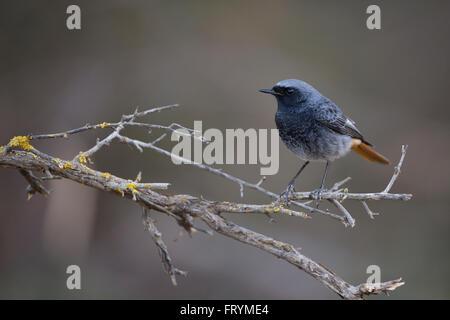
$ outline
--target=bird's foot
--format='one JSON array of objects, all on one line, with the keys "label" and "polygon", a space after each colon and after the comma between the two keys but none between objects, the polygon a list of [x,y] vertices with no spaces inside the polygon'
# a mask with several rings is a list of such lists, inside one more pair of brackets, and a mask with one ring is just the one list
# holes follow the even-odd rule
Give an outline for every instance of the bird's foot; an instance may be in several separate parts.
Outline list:
[{"label": "bird's foot", "polygon": [[286,190],[281,193],[279,197],[279,201],[284,204],[288,205],[289,203],[289,199],[290,195],[291,195],[296,192],[294,184],[289,184],[286,189]]},{"label": "bird's foot", "polygon": [[312,197],[316,202],[316,207],[318,210],[319,206],[322,192],[328,191],[322,187],[320,188],[315,190],[311,192],[312,196]]}]

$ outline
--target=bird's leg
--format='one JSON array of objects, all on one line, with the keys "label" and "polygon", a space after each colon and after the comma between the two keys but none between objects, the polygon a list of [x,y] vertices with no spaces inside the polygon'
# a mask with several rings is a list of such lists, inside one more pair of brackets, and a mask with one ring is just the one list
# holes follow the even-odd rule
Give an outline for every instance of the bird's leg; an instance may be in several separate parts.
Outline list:
[{"label": "bird's leg", "polygon": [[329,161],[327,161],[326,164],[325,171],[322,180],[320,188],[314,191],[314,196],[317,200],[317,204],[316,208],[320,207],[319,206],[320,199],[321,195],[321,193],[324,189],[324,186],[327,175],[327,173],[329,165]]},{"label": "bird's leg", "polygon": [[289,197],[291,193],[295,192],[295,181],[296,179],[307,165],[309,164],[309,161],[306,161],[301,167],[297,173],[291,180],[288,185],[285,191],[283,191],[280,195],[280,200],[282,200],[284,198],[286,204],[289,204]]}]

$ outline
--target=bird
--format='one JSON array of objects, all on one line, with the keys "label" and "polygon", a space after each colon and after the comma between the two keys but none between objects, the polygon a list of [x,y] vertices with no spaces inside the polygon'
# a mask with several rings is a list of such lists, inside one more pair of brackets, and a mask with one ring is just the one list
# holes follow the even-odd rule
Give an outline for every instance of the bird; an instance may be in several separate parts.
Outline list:
[{"label": "bird", "polygon": [[295,182],[299,175],[311,161],[325,162],[325,168],[320,187],[314,191],[315,198],[320,200],[320,196],[323,191],[328,169],[331,162],[346,155],[351,150],[369,161],[385,164],[389,164],[389,159],[374,150],[373,145],[366,140],[356,126],[354,121],[345,115],[335,103],[323,95],[311,85],[301,80],[293,79],[286,79],[277,83],[270,89],[261,89],[260,92],[272,95],[276,98],[278,106],[275,116],[275,121],[281,140],[286,147],[304,162],[296,174],[290,181],[285,191],[280,194],[280,199],[285,198],[288,204],[291,193],[295,192]]}]

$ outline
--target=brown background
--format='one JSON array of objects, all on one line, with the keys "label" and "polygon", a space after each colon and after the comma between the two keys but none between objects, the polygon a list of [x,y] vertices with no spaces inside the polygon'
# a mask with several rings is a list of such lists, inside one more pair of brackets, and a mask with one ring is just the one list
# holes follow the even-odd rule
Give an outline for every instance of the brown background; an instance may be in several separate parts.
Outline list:
[{"label": "brown background", "polygon": [[[0,67],[1,145],[15,135],[58,132],[90,123],[117,120],[137,107],[182,103],[182,109],[158,114],[151,118],[154,123],[167,124],[176,122],[192,127],[193,120],[203,120],[204,128],[274,128],[275,101],[257,91],[285,78],[300,78],[310,83],[338,104],[357,124],[370,141],[395,163],[399,159],[401,144],[409,144],[409,149],[402,174],[392,191],[414,193],[414,201],[371,203],[372,209],[382,213],[371,221],[358,203],[345,202],[358,222],[353,230],[327,218],[316,216],[307,221],[291,217],[276,217],[276,223],[269,223],[267,217],[227,215],[232,221],[301,247],[303,253],[328,266],[350,283],[365,282],[367,265],[378,264],[384,281],[402,276],[407,284],[393,293],[391,298],[449,298],[449,171],[448,167],[450,50],[449,1],[443,1],[245,1],[220,3],[209,1],[77,1],[82,10],[82,31],[68,31],[65,25],[67,1],[7,1],[0,6]],[[136,298],[289,299],[312,298],[336,299],[335,295],[309,276],[294,267],[263,252],[218,235],[193,234],[192,240],[170,219],[160,214],[154,214],[174,260],[179,268],[189,271],[189,276],[173,288],[162,269],[156,249],[141,225],[139,208],[133,203],[65,181],[52,183],[53,193],[47,199],[37,196],[26,202],[25,182],[14,170],[0,170],[0,298]],[[145,181],[173,183],[170,192],[202,195],[211,199],[239,201],[239,186],[195,168],[174,165],[164,156],[148,151],[142,154],[123,145],[116,144],[95,156],[95,168],[133,179],[141,169]],[[352,154],[330,166],[328,184],[351,175],[350,191],[382,191],[394,169],[372,164]],[[94,131],[68,139],[35,143],[43,151],[67,160],[90,146],[107,131]],[[282,191],[300,162],[280,144],[280,172],[267,180],[266,187],[278,193]],[[317,188],[324,167],[316,164],[310,166],[297,182],[297,190],[309,190]],[[367,5],[376,3],[382,7],[382,31],[369,31],[365,26]],[[65,268],[71,264],[80,265],[82,272],[82,291],[67,291]],[[251,181],[259,180],[259,166],[227,165],[220,168]],[[266,196],[246,190],[245,202],[268,202]],[[129,135],[147,139],[145,132],[130,130]]]}]

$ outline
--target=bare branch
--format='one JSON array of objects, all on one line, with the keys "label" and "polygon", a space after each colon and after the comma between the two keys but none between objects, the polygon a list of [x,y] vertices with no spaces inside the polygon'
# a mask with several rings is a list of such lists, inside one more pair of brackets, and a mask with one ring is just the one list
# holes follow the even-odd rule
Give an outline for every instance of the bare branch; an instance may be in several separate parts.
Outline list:
[{"label": "bare branch", "polygon": [[330,270],[322,265],[301,254],[290,244],[285,243],[255,232],[237,225],[219,216],[208,212],[200,217],[201,219],[218,232],[226,236],[261,249],[274,255],[296,266],[321,282],[331,290],[343,298],[355,300],[363,299],[364,295],[376,294],[394,289],[404,284],[400,279],[378,284],[377,286],[369,284],[362,284],[355,286],[349,284],[343,280]]},{"label": "bare branch", "polygon": [[353,227],[355,226],[355,221],[354,219],[343,205],[338,201],[334,199],[333,199],[331,200],[330,201],[344,214],[346,221],[346,225]]},{"label": "bare branch", "polygon": [[[412,199],[412,194],[394,194],[388,193],[394,183],[399,176],[406,152],[406,146],[402,146],[402,153],[398,164],[395,168],[393,176],[392,176],[388,185],[384,191],[376,193],[349,193],[347,189],[341,190],[340,187],[350,180],[350,177],[336,183],[329,191],[322,192],[319,197],[323,200],[328,200],[332,203],[342,212],[345,219],[344,225],[349,225],[353,227],[355,224],[355,220],[348,211],[341,203],[345,200],[356,200],[360,201],[371,219],[374,219],[374,216],[379,214],[371,211],[366,201],[367,200],[401,200],[406,201]],[[297,200],[314,200],[318,194],[314,191],[310,192],[298,192],[290,196],[290,199]]]},{"label": "bare branch", "polygon": [[335,183],[332,188],[331,187],[329,191],[331,192],[339,190],[340,187],[345,184],[352,179],[350,178],[352,177],[348,177],[340,181]]},{"label": "bare branch", "polygon": [[18,170],[30,184],[27,188],[27,192],[28,200],[37,192],[45,196],[48,196],[50,192],[42,185],[42,179],[39,178],[33,175],[31,171],[22,169]]},{"label": "bare branch", "polygon": [[[381,192],[379,193],[359,193],[337,192],[329,192],[325,191],[320,194],[320,198],[323,200],[378,200],[404,200],[402,201],[410,200],[413,196],[410,194],[393,194]],[[314,191],[310,192],[297,192],[289,197],[295,200],[314,200],[316,195]]]},{"label": "bare branch", "polygon": [[366,201],[361,201],[362,204],[367,213],[371,219],[375,219],[375,216],[380,214],[379,213],[375,212],[372,211],[367,204]]},{"label": "bare branch", "polygon": [[152,218],[150,217],[146,208],[143,208],[143,222],[145,229],[149,232],[152,237],[154,242],[158,249],[159,254],[165,271],[167,272],[171,279],[173,285],[177,286],[176,275],[180,275],[187,276],[187,272],[178,269],[173,266],[171,257],[170,257],[166,246],[161,237],[161,234],[156,227]]},{"label": "bare branch", "polygon": [[391,178],[387,186],[382,193],[388,193],[392,187],[399,175],[401,171],[401,167],[403,163],[406,153],[407,148],[408,146],[407,145],[403,145],[402,147],[401,156],[398,165],[395,167],[393,176]]},{"label": "bare branch", "polygon": [[173,105],[161,106],[162,107],[149,108],[144,111],[140,112],[136,109],[135,113],[131,115],[126,115],[122,116],[122,119],[125,120],[129,120],[134,119],[138,117],[142,117],[149,114],[162,111],[164,110],[171,109],[179,107],[179,104],[171,104]]},{"label": "bare branch", "polygon": [[382,283],[369,284],[367,283],[361,284],[355,288],[358,290],[354,293],[356,294],[360,293],[362,295],[366,295],[384,293],[388,294],[388,293],[405,284],[405,282],[400,278],[398,279]]},{"label": "bare branch", "polygon": [[[137,118],[159,111],[173,108],[178,105],[172,105],[139,112],[137,109],[133,114],[122,116],[121,122],[84,127],[53,135],[59,137],[98,128],[110,128],[115,129],[90,149],[77,155],[72,161],[65,161],[41,152],[29,144],[29,139],[49,139],[51,135],[45,135],[13,138],[7,146],[0,148],[0,166],[19,170],[30,184],[28,192],[38,192],[44,195],[49,194],[42,184],[45,180],[68,179],[133,201],[143,209],[143,222],[158,248],[164,268],[171,278],[172,282],[176,285],[176,275],[186,275],[186,273],[174,267],[160,233],[149,215],[147,210],[153,210],[169,215],[189,233],[196,230],[211,233],[211,230],[203,230],[194,226],[194,218],[203,221],[210,229],[228,237],[264,250],[296,266],[321,282],[344,299],[361,299],[366,295],[390,291],[404,284],[400,279],[378,284],[362,284],[354,286],[346,282],[324,266],[303,255],[291,244],[282,242],[240,226],[222,217],[222,213],[247,214],[251,213],[268,215],[277,213],[304,218],[311,218],[308,214],[301,211],[326,215],[347,225],[354,225],[355,221],[342,204],[344,200],[360,200],[371,218],[374,214],[367,205],[366,200],[410,200],[411,194],[392,194],[388,193],[399,174],[407,147],[402,148],[402,156],[392,178],[386,189],[380,193],[349,193],[341,188],[350,178],[338,182],[328,191],[322,193],[320,198],[332,202],[343,215],[317,209],[298,201],[314,199],[316,192],[301,192],[294,194],[292,203],[300,210],[293,210],[285,207],[277,201],[279,196],[261,186],[265,178],[259,180],[256,184],[248,182],[217,169],[198,163],[188,161],[154,145],[165,137],[166,133],[150,142],[145,142],[125,136],[120,131],[127,126],[162,129],[173,132],[174,128],[185,128],[176,124],[165,126],[133,122]],[[156,191],[168,188],[169,183],[141,183],[140,175],[133,181],[95,170],[87,166],[90,157],[113,141],[117,141],[129,144],[139,150],[150,149],[166,156],[175,158],[238,184],[242,196],[244,186],[263,193],[276,200],[269,204],[234,203],[226,201],[213,201],[189,195],[162,194]],[[203,139],[196,131],[187,130],[193,138]],[[31,171],[45,173],[44,177],[36,177]]]}]

